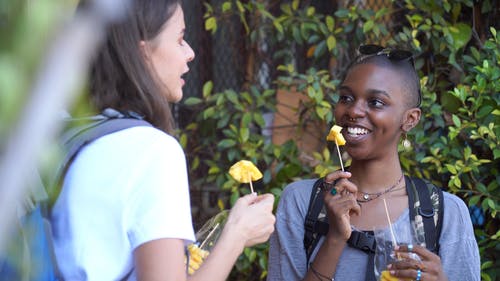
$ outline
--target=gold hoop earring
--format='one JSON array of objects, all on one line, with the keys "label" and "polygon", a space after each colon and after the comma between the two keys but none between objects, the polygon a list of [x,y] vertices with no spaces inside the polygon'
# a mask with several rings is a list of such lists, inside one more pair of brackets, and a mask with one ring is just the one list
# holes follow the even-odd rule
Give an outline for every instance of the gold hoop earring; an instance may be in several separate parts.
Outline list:
[{"label": "gold hoop earring", "polygon": [[405,149],[409,149],[411,147],[411,143],[408,139],[407,134],[405,131],[403,134],[402,144]]}]

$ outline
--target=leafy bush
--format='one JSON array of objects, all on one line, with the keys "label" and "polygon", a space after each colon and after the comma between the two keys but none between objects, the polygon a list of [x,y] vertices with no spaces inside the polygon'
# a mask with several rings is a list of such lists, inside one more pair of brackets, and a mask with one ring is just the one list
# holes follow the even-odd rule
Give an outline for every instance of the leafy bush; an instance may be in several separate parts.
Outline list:
[{"label": "leafy bush", "polygon": [[[412,133],[413,149],[401,151],[401,161],[404,169],[409,173],[429,178],[436,184],[464,199],[471,209],[481,211],[486,221],[476,227],[476,237],[480,246],[483,280],[497,280],[500,275],[498,216],[499,207],[500,127],[500,43],[497,33],[498,28],[496,2],[487,0],[477,3],[468,0],[446,1],[393,1],[393,5],[381,9],[363,8],[358,6],[332,7],[331,13],[319,13],[311,1],[289,1],[276,8],[276,1],[222,1],[217,7],[206,4],[205,28],[213,33],[217,32],[217,26],[230,16],[239,17],[246,31],[245,43],[249,50],[259,50],[258,44],[265,41],[272,52],[266,53],[279,74],[274,80],[274,89],[262,89],[253,74],[241,89],[229,89],[216,93],[212,92],[213,84],[208,80],[201,96],[187,99],[184,104],[196,114],[192,122],[181,129],[181,142],[187,150],[194,189],[200,190],[208,186],[216,186],[230,194],[230,201],[219,200],[219,208],[227,208],[244,190],[226,174],[229,167],[239,159],[249,159],[264,172],[263,189],[279,197],[285,185],[296,179],[321,176],[337,168],[329,152],[331,148],[321,139],[324,149],[313,153],[314,165],[309,165],[301,161],[301,152],[295,143],[291,141],[283,145],[274,145],[262,132],[270,127],[265,121],[264,114],[277,111],[276,89],[294,89],[309,98],[301,104],[299,115],[303,117],[297,125],[297,135],[308,120],[329,127],[333,122],[332,108],[336,100],[335,87],[359,44],[366,42],[405,47],[415,51],[416,66],[420,73],[423,93],[423,119]],[[236,280],[257,280],[267,275],[267,245],[245,250],[231,276]],[[253,56],[263,55],[261,50]]]}]

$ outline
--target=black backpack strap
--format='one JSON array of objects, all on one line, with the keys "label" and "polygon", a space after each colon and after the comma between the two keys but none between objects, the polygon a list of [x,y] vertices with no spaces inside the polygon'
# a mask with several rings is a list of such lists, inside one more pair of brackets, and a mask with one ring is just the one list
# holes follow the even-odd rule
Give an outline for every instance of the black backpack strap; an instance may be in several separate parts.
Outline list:
[{"label": "black backpack strap", "polygon": [[[423,230],[425,234],[425,242],[427,249],[437,254],[439,253],[439,239],[442,227],[443,207],[443,195],[441,190],[433,185],[418,178],[405,177],[407,193],[409,200],[410,221],[416,222],[416,232]],[[422,224],[418,224],[421,220]]]},{"label": "black backpack strap", "polygon": [[[308,267],[310,258],[321,236],[316,230],[318,229],[317,225],[319,213],[320,213],[324,203],[322,197],[320,196],[324,181],[324,178],[319,178],[313,185],[309,202],[308,210],[305,218],[304,225],[305,230],[303,242],[306,253],[306,267]],[[326,232],[322,234],[325,234],[328,230],[328,225],[326,225]]]},{"label": "black backpack strap", "polygon": [[375,252],[369,252],[368,255],[368,260],[365,275],[365,281],[377,281],[374,270],[375,266],[374,260],[375,258]]},{"label": "black backpack strap", "polygon": [[[324,182],[324,178],[320,178],[314,183],[311,194],[307,213],[304,224],[305,231],[304,236],[304,246],[306,253],[306,266],[309,266],[310,258],[320,239],[324,235],[328,234],[329,224],[326,215],[320,219],[319,218],[320,213],[324,212],[324,203],[322,195],[320,197]],[[349,246],[363,251],[369,255],[375,253],[376,245],[375,237],[372,232],[368,232],[353,230],[350,237],[347,242]]]}]

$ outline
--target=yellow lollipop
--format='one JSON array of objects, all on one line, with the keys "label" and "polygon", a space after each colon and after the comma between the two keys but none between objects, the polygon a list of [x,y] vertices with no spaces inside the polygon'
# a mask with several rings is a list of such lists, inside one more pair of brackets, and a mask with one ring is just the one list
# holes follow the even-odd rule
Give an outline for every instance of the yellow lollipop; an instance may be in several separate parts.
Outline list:
[{"label": "yellow lollipop", "polygon": [[341,133],[342,127],[335,125],[330,129],[330,131],[327,137],[327,141],[334,141],[340,146],[345,145],[346,142],[342,134]]},{"label": "yellow lollipop", "polygon": [[229,170],[229,174],[236,180],[241,183],[249,183],[251,188],[251,192],[254,193],[253,188],[252,181],[255,181],[261,179],[263,175],[255,165],[251,162],[247,160],[240,160],[232,166]]},{"label": "yellow lollipop", "polygon": [[335,125],[330,129],[330,131],[326,139],[328,140],[326,141],[334,141],[336,145],[339,158],[341,166],[342,171],[344,171],[343,162],[341,156],[340,149],[339,151],[339,146],[344,145],[345,145],[346,141],[341,133],[342,127]]}]

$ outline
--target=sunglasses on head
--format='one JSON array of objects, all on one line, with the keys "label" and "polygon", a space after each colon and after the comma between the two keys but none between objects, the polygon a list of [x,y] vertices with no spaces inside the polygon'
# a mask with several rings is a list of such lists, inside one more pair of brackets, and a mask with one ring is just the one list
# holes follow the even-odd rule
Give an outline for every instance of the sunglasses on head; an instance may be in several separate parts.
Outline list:
[{"label": "sunglasses on head", "polygon": [[361,45],[358,49],[359,54],[367,56],[377,56],[384,55],[390,60],[396,61],[409,60],[413,63],[413,55],[410,51],[397,49],[387,48],[382,46],[371,44]]},{"label": "sunglasses on head", "polygon": [[[414,68],[414,62],[413,55],[410,51],[397,49],[387,48],[382,46],[371,44],[361,45],[358,49],[359,56],[357,61],[361,61],[369,57],[378,56],[386,56],[389,60],[394,61],[403,61],[408,60]],[[417,108],[421,105],[421,99],[422,99],[420,90],[419,88]]]}]

